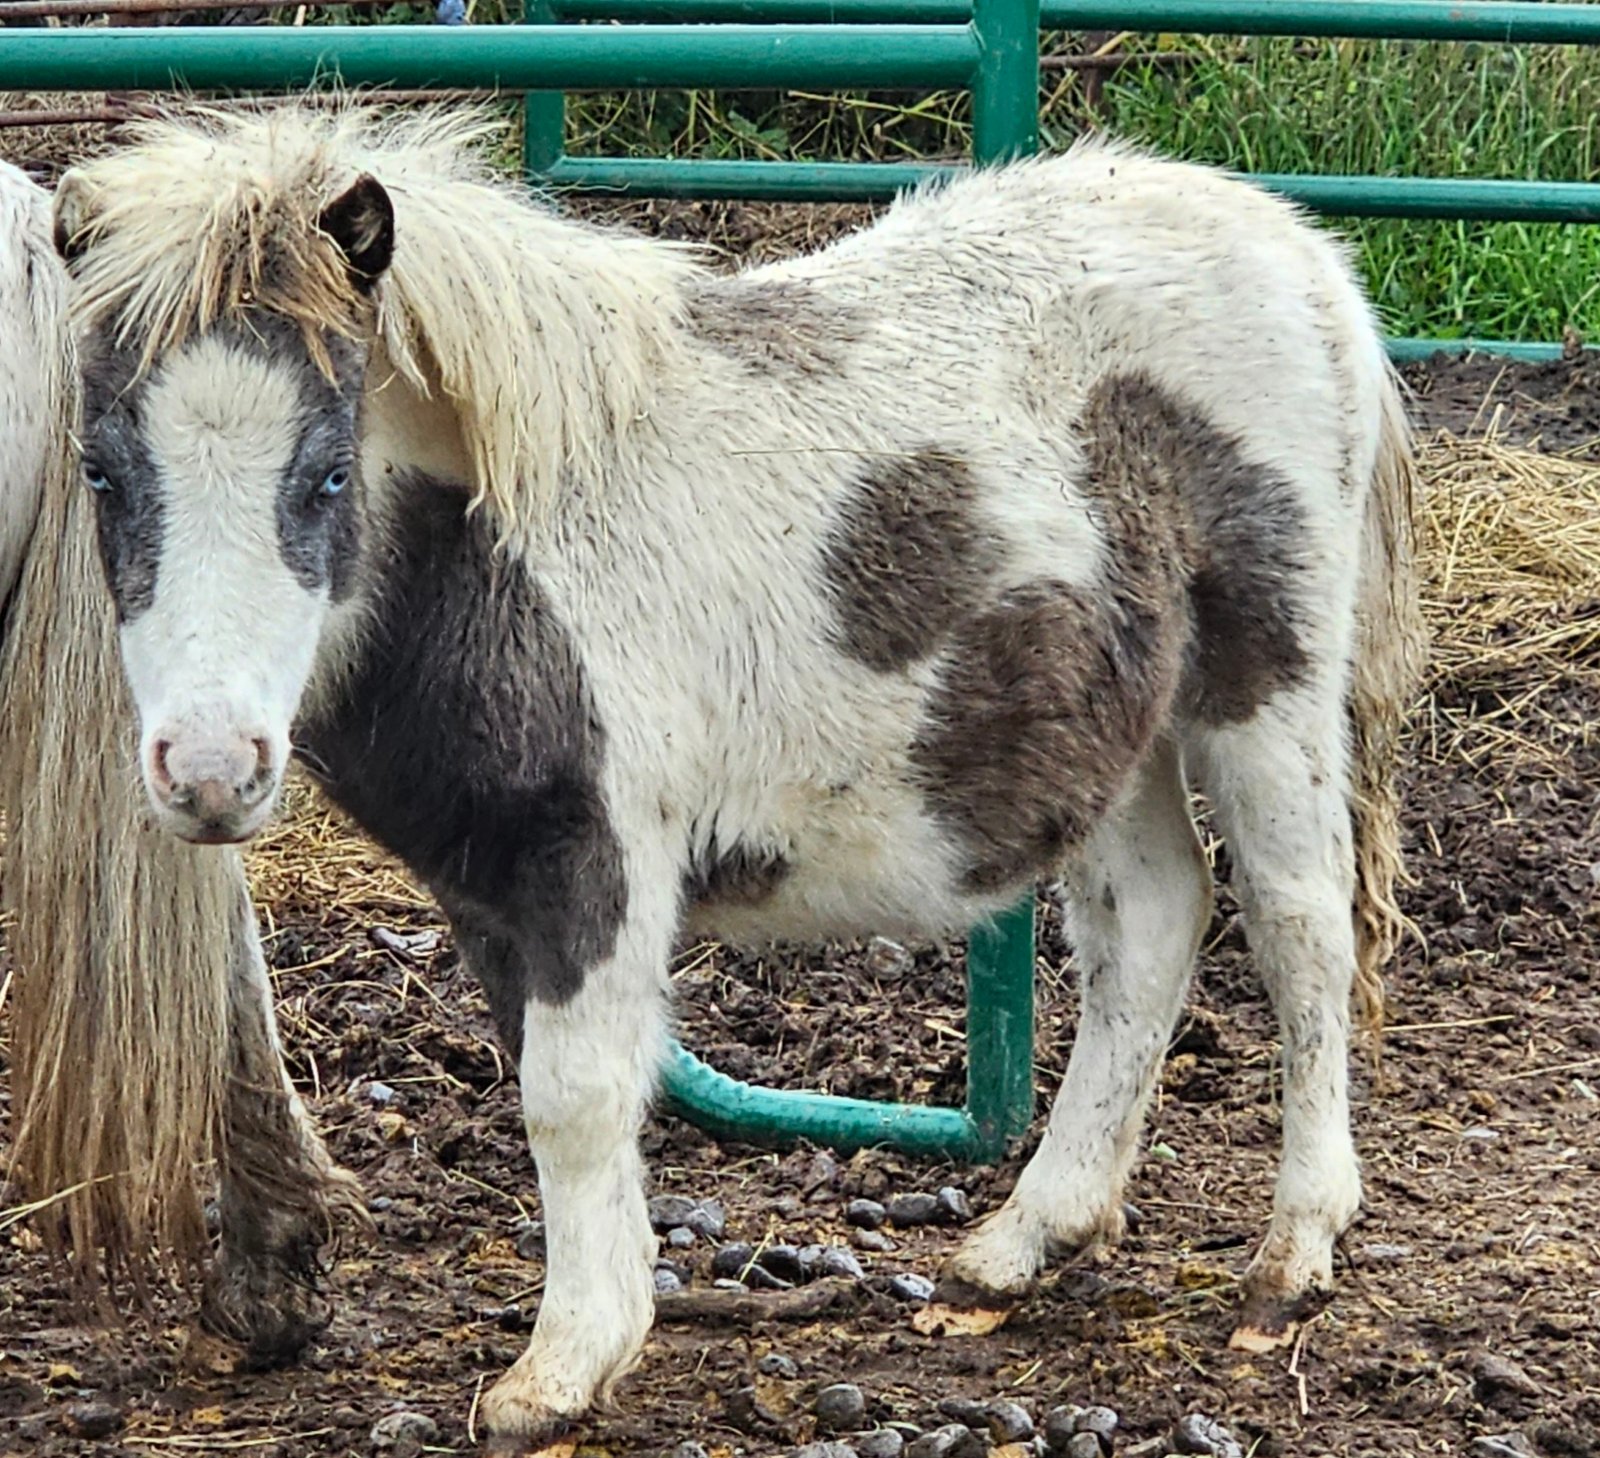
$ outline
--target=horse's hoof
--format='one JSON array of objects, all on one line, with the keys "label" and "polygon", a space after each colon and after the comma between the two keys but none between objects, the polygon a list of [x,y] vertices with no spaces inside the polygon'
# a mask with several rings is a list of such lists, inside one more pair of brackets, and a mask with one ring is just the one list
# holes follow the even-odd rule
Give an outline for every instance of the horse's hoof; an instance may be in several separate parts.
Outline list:
[{"label": "horse's hoof", "polygon": [[589,1406],[572,1390],[561,1391],[562,1384],[547,1381],[525,1355],[484,1394],[478,1416],[486,1431],[485,1453],[495,1458],[537,1453],[568,1433]]},{"label": "horse's hoof", "polygon": [[199,1315],[203,1329],[242,1348],[242,1365],[249,1370],[267,1370],[293,1364],[331,1324],[331,1306],[299,1263],[270,1254],[250,1259],[225,1251],[207,1277]]}]

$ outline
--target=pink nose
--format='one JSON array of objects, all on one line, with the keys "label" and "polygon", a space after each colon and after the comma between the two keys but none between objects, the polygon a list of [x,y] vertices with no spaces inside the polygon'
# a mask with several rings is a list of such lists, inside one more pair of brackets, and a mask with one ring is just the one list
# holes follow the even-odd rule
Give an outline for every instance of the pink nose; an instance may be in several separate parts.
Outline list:
[{"label": "pink nose", "polygon": [[157,738],[153,746],[150,778],[156,799],[164,808],[194,821],[203,839],[228,839],[238,831],[241,822],[271,794],[276,781],[270,744],[265,738],[238,735],[210,740]]}]

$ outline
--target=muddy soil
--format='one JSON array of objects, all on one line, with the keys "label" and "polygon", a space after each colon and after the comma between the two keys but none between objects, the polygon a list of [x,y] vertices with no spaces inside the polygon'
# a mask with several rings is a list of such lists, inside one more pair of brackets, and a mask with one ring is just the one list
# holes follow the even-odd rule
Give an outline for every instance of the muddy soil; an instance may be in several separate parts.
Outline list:
[{"label": "muddy soil", "polygon": [[[1118,1414],[1117,1453],[1163,1453],[1179,1420],[1201,1413],[1227,1427],[1247,1453],[1315,1458],[1522,1452],[1554,1458],[1600,1455],[1600,988],[1600,834],[1592,787],[1600,783],[1600,745],[1564,736],[1548,758],[1492,760],[1475,774],[1417,758],[1408,776],[1409,911],[1426,934],[1395,966],[1381,1076],[1358,1058],[1353,1092],[1368,1204],[1339,1251],[1337,1295],[1293,1350],[1251,1356],[1228,1350],[1238,1279],[1266,1222],[1279,1138],[1274,1024],[1225,889],[1167,1062],[1130,1196],[1139,1216],[1123,1245],[1055,1271],[1006,1325],[985,1336],[923,1336],[890,1278],[935,1270],[961,1237],[959,1226],[891,1230],[891,1250],[855,1250],[867,1275],[798,1310],[787,1292],[756,1297],[756,1308],[661,1325],[610,1411],[573,1435],[595,1453],[654,1454],[693,1440],[715,1454],[786,1454],[816,1436],[813,1395],[830,1382],[859,1384],[872,1422],[936,1428],[940,1400],[1011,1398],[1039,1422],[1058,1404],[1103,1404]],[[337,906],[306,893],[274,905],[271,946],[293,1071],[341,1160],[362,1178],[377,1225],[372,1242],[346,1241],[329,1274],[338,1314],[325,1339],[292,1371],[235,1374],[199,1366],[186,1348],[190,1308],[177,1296],[121,1332],[80,1325],[56,1275],[16,1229],[0,1235],[0,1455],[239,1453],[287,1458],[373,1453],[372,1425],[398,1409],[432,1418],[431,1452],[469,1452],[474,1398],[519,1353],[538,1303],[544,1269],[525,1223],[540,1214],[508,1062],[449,942],[398,952],[374,934],[443,926],[393,905]],[[964,1069],[960,944],[923,950],[904,971],[854,948],[742,956],[715,946],[684,947],[675,969],[683,1041],[734,1077],[867,1097],[956,1102]],[[811,1148],[779,1153],[717,1142],[684,1123],[657,1115],[645,1135],[654,1190],[722,1202],[726,1235],[671,1251],[694,1293],[712,1291],[711,1260],[720,1242],[853,1245],[847,1201],[958,1186],[979,1215],[1000,1203],[1038,1135],[1019,1143],[999,1169],[921,1165],[880,1152],[839,1160]],[[1584,367],[1503,368],[1468,362],[1411,370],[1422,426],[1483,424],[1485,398],[1506,403],[1508,428],[1566,450],[1600,437],[1600,394]],[[1075,1019],[1074,971],[1049,897],[1042,899],[1035,1083],[1041,1115],[1061,1076]],[[1600,694],[1576,682],[1551,690],[1571,720],[1600,719]],[[112,1404],[104,1436],[83,1437],[84,1404]]]}]

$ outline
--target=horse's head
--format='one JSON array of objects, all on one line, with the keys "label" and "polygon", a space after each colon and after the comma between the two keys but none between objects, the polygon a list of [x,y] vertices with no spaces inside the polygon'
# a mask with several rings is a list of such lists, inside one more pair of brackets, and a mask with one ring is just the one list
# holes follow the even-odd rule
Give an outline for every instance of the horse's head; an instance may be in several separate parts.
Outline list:
[{"label": "horse's head", "polygon": [[[216,843],[244,840],[262,828],[274,809],[289,755],[291,729],[331,607],[351,593],[358,557],[362,508],[357,429],[367,350],[336,331],[318,334],[263,307],[233,312],[154,355],[106,324],[85,344],[83,478],[97,500],[100,549],[119,620],[122,655],[141,725],[141,767],[160,823],[186,840]],[[393,209],[381,185],[365,175],[320,214],[319,231],[336,245],[356,291],[370,291],[391,260]],[[97,247],[91,201],[80,197],[67,178],[57,199],[56,246],[74,264]]]}]

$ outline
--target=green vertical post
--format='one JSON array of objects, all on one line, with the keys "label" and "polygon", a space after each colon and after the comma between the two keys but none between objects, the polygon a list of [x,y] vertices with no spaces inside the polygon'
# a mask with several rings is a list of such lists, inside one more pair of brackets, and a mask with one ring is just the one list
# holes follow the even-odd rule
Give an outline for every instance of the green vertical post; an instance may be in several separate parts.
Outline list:
[{"label": "green vertical post", "polygon": [[[523,163],[525,176],[531,182],[542,181],[564,156],[565,97],[563,92],[531,91],[525,94],[523,105]],[[531,24],[554,24],[559,20],[552,0],[523,0],[522,21]]]},{"label": "green vertical post", "polygon": [[[1033,1035],[1034,899],[1032,894],[989,923],[973,928],[968,945],[968,1111],[987,1150],[998,1152],[1006,1138],[1026,1131],[1033,1114]],[[1039,0],[974,0],[973,28],[980,55],[973,83],[973,156],[980,165],[1032,153],[1038,148]]]},{"label": "green vertical post", "polygon": [[975,163],[984,164],[1037,151],[1038,142],[1039,44],[1040,0],[974,0],[973,27],[980,57],[973,83],[973,151]]},{"label": "green vertical post", "polygon": [[1002,1153],[1006,1139],[1026,1132],[1033,1116],[1034,936],[1034,896],[1030,895],[992,920],[975,926],[969,935],[967,957],[967,1112],[974,1122],[980,1147],[991,1159]]}]

